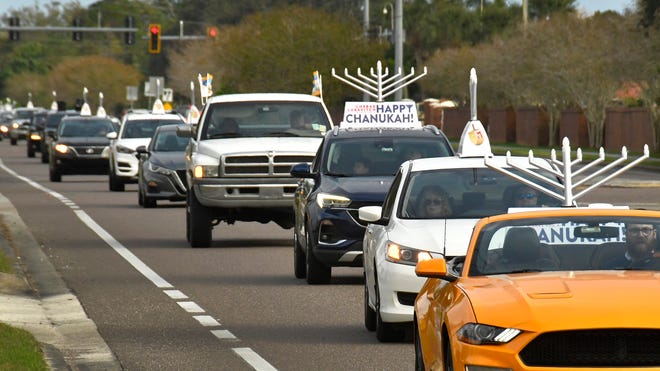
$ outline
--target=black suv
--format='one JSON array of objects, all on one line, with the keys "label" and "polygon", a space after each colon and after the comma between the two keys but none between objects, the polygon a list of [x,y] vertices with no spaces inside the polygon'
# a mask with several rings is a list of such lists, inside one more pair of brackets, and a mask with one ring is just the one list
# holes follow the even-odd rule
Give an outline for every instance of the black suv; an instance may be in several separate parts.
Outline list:
[{"label": "black suv", "polygon": [[409,128],[335,128],[326,134],[311,166],[306,163],[295,164],[291,170],[291,176],[301,178],[294,199],[295,224],[294,229],[294,273],[297,278],[306,278],[309,284],[323,284],[330,282],[332,266],[362,266],[362,245],[366,225],[358,219],[358,208],[371,205],[381,205],[396,173],[402,163],[407,160],[422,157],[436,157],[453,156],[454,152],[447,138],[437,127],[428,125],[423,127]]},{"label": "black suv", "polygon": [[[41,155],[41,163],[49,163],[49,154],[48,150],[49,144],[49,138],[52,138],[60,122],[64,117],[71,116],[79,116],[81,112],[74,110],[60,110],[58,111],[50,111],[47,116],[44,125],[36,129],[36,132],[30,134],[28,138],[33,138],[33,140],[37,140],[39,144],[39,148],[34,147],[33,151],[38,151]],[[28,141],[28,157],[34,157],[30,155],[30,144]],[[40,140],[36,138],[40,136]]]}]

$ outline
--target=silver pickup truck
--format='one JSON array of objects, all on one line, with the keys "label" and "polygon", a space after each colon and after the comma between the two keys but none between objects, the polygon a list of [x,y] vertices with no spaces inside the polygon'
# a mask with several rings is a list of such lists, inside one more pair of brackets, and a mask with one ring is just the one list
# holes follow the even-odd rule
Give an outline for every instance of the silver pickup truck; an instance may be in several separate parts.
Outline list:
[{"label": "silver pickup truck", "polygon": [[213,226],[223,221],[232,224],[237,221],[274,222],[284,228],[290,228],[294,225],[293,198],[298,179],[290,177],[291,165],[301,162],[312,162],[323,136],[333,128],[332,120],[322,100],[312,95],[276,93],[255,94],[228,94],[209,98],[203,108],[197,124],[179,126],[178,136],[190,137],[190,143],[186,151],[186,168],[188,187],[186,214],[186,228],[187,238],[192,247],[211,246]]}]

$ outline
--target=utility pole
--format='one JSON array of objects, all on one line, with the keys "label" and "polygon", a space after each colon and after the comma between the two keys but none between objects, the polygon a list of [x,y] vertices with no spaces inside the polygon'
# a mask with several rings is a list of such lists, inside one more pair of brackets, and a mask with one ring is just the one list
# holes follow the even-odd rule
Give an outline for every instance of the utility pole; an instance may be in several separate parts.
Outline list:
[{"label": "utility pole", "polygon": [[[403,67],[403,9],[402,0],[396,0],[394,14],[395,12],[394,29],[394,37],[395,59],[395,74],[403,70],[402,65]],[[398,89],[395,93],[395,100],[400,101],[402,98],[402,89]]]}]

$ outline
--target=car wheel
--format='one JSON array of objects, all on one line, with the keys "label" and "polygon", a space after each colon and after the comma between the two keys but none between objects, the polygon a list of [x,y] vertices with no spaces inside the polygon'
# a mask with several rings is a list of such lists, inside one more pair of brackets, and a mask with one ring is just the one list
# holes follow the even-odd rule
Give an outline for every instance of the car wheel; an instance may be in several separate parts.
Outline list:
[{"label": "car wheel", "polygon": [[398,331],[395,324],[388,323],[383,321],[380,312],[380,294],[379,290],[378,279],[375,275],[375,286],[376,308],[375,312],[376,316],[376,335],[377,339],[381,342],[390,342],[399,341],[403,339],[404,335],[403,331]]},{"label": "car wheel", "polygon": [[156,199],[151,198],[143,194],[143,207],[146,208],[155,208],[157,207],[157,203]]},{"label": "car wheel", "polygon": [[[306,270],[306,277],[308,284],[326,284],[330,282],[331,274],[331,267],[326,266],[317,260],[313,253],[313,242],[309,234],[306,234],[307,238]],[[307,230],[310,231],[309,227]]]},{"label": "car wheel", "polygon": [[109,170],[109,189],[110,191],[119,192],[123,192],[125,189],[125,185],[115,174],[114,169]]},{"label": "car wheel", "polygon": [[35,151],[33,146],[28,140],[27,145],[27,157],[31,158],[35,157]]},{"label": "car wheel", "polygon": [[207,208],[200,203],[199,202],[192,191],[190,190],[187,208],[189,208],[190,218],[190,243],[191,247],[209,247],[212,240],[212,221]]},{"label": "car wheel", "polygon": [[186,205],[186,239],[190,244],[191,239],[190,228],[190,214],[189,209]]},{"label": "car wheel", "polygon": [[138,185],[138,205],[144,207],[144,195],[139,184]]},{"label": "car wheel", "polygon": [[44,149],[43,149],[41,153],[41,162],[44,163],[48,163],[49,161],[48,151]]},{"label": "car wheel", "polygon": [[10,144],[14,146],[17,145],[17,139],[11,138],[10,139]]},{"label": "car wheel", "polygon": [[61,182],[61,174],[54,166],[50,166],[49,169],[49,178],[51,182]]},{"label": "car wheel", "polygon": [[425,371],[425,367],[424,362],[421,345],[421,341],[418,330],[417,326],[417,322],[415,320],[413,329],[414,333],[415,360],[415,371]]},{"label": "car wheel", "polygon": [[306,258],[301,246],[300,247],[300,242],[297,234],[294,230],[294,271],[295,277],[301,279],[306,277]]},{"label": "car wheel", "polygon": [[365,275],[364,298],[364,322],[365,326],[368,331],[376,331],[376,312],[369,305],[369,296],[366,278],[366,273]]}]

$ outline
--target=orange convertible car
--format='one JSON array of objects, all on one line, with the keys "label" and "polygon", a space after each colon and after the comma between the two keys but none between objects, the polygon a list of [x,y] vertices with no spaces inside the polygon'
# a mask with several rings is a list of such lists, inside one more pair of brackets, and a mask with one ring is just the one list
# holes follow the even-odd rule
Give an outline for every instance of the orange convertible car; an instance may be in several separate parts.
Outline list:
[{"label": "orange convertible car", "polygon": [[449,260],[435,259],[418,262],[416,269],[417,276],[429,277],[416,299],[414,335],[417,370],[576,370],[660,370],[660,252],[657,229],[660,225],[660,211],[601,208],[569,208],[513,213],[481,219],[475,226],[466,257]]}]

